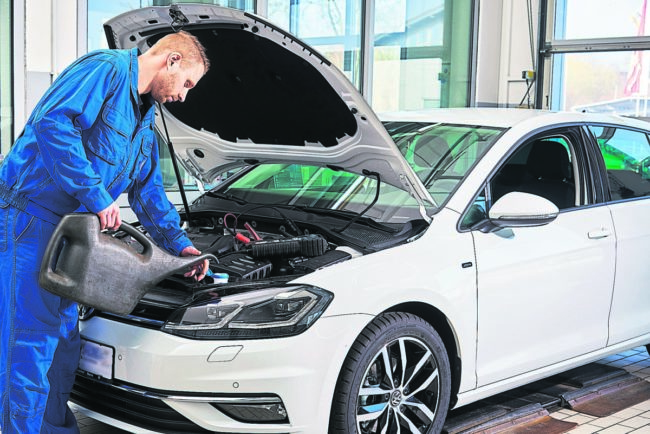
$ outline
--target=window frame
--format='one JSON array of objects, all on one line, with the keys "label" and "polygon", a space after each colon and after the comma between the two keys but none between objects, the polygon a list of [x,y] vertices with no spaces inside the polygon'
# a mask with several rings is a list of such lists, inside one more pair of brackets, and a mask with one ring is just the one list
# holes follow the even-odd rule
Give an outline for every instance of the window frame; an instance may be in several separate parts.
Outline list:
[{"label": "window frame", "polygon": [[[579,172],[574,174],[574,183],[576,187],[580,185],[579,197],[581,204],[570,208],[559,209],[560,213],[571,212],[579,210],[599,204],[595,195],[594,180],[599,178],[603,175],[596,173],[595,179],[593,170],[589,164],[592,145],[585,140],[581,125],[566,125],[554,127],[526,136],[513,145],[502,157],[485,179],[481,186],[461,214],[457,226],[458,232],[470,232],[478,229],[486,220],[490,209],[493,205],[491,186],[494,179],[501,169],[511,158],[517,152],[532,141],[556,137],[564,137],[569,143],[574,161],[572,167]],[[481,194],[485,196],[486,214],[485,218],[468,226],[464,221]]]},{"label": "window frame", "polygon": [[608,127],[636,132],[645,135],[650,150],[650,131],[645,130],[628,126],[605,123],[594,122],[584,125],[584,134],[589,138],[590,146],[592,150],[593,157],[597,160],[600,182],[603,190],[603,203],[610,204],[650,199],[650,194],[643,196],[638,196],[627,198],[613,199],[611,192],[610,184],[606,166],[602,153],[595,137],[590,127]]}]

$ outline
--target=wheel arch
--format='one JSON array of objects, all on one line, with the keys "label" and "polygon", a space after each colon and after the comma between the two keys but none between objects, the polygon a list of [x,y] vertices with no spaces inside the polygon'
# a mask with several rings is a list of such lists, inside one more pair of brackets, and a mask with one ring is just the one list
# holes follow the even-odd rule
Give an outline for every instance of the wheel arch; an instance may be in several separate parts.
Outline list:
[{"label": "wheel arch", "polygon": [[452,379],[451,384],[451,392],[450,409],[456,405],[459,388],[462,368],[462,364],[459,355],[457,340],[452,328],[449,323],[447,316],[439,310],[429,304],[418,302],[406,302],[387,309],[381,313],[394,312],[401,312],[410,313],[421,318],[430,324],[440,336],[445,346],[449,360]]}]

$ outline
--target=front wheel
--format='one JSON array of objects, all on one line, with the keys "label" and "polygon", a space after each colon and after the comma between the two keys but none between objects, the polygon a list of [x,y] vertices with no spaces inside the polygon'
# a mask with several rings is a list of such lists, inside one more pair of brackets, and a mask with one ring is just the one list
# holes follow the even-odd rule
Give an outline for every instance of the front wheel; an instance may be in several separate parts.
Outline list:
[{"label": "front wheel", "polygon": [[451,378],[448,357],[441,338],[431,325],[419,317],[406,313],[387,313],[379,316],[368,325],[354,343],[345,361],[338,380],[333,400],[329,433],[381,434],[386,433],[440,433],[445,420],[450,400]]}]

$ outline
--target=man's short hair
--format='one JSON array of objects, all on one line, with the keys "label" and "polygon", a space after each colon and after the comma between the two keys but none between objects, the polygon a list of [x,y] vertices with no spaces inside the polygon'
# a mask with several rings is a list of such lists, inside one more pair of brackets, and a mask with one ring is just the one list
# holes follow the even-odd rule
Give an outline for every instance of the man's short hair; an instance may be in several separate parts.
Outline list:
[{"label": "man's short hair", "polygon": [[203,46],[196,37],[189,33],[181,30],[175,33],[168,34],[159,40],[152,46],[150,50],[152,54],[157,54],[169,51],[176,51],[180,53],[185,61],[195,64],[199,62],[203,64],[205,74],[209,69],[210,63]]}]

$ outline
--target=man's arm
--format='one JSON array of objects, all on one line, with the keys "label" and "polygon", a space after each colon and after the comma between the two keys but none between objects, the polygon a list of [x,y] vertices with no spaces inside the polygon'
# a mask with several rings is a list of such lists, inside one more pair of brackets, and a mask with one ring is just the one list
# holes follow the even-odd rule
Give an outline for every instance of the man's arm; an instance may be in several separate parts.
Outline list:
[{"label": "man's arm", "polygon": [[[184,230],[180,229],[180,218],[177,211],[167,198],[162,181],[162,174],[160,170],[158,144],[152,137],[153,143],[150,157],[144,165],[142,170],[129,192],[129,201],[133,210],[156,243],[175,255],[184,256],[194,256],[202,254],[192,244]],[[197,280],[202,280],[207,274],[209,263],[205,260],[194,267],[184,275],[189,278],[193,276]]]},{"label": "man's arm", "polygon": [[151,153],[142,167],[133,185],[129,191],[129,203],[141,222],[158,245],[175,255],[179,255],[186,247],[193,246],[184,230],[180,229],[180,218],[178,213],[167,197],[163,186],[162,175],[159,164],[159,154],[158,145],[152,133],[151,138],[153,142],[151,146]]}]

